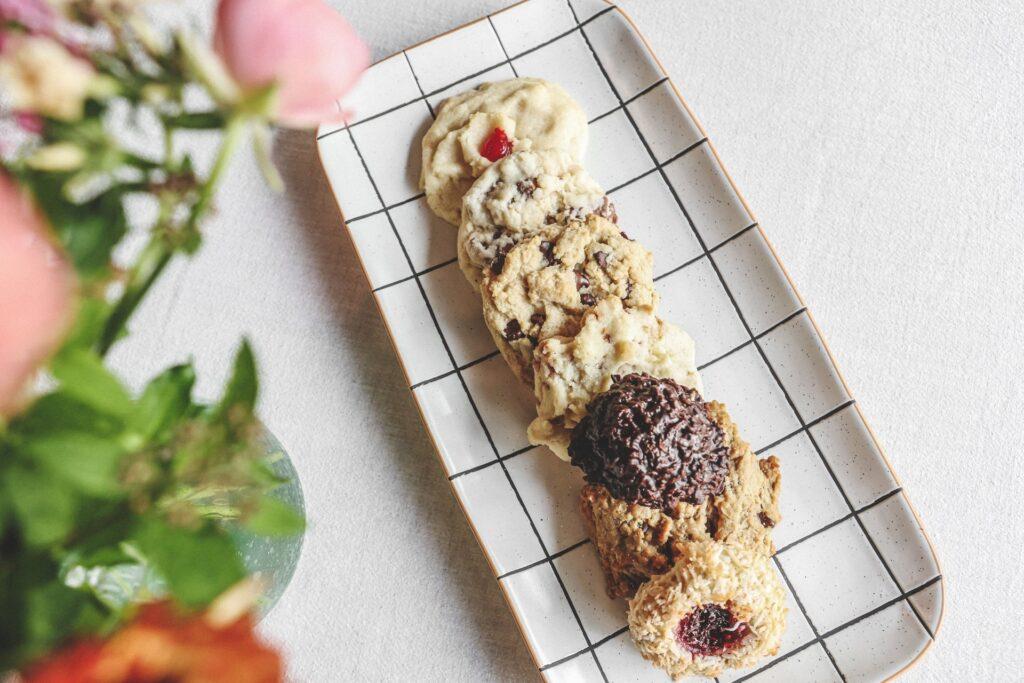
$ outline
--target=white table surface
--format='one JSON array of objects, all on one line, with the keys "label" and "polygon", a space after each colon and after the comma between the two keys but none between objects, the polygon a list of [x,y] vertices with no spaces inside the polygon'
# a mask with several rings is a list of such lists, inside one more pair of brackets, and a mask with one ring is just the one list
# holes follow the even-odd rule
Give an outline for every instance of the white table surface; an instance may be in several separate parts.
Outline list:
[{"label": "white table surface", "polygon": [[[1024,494],[1024,323],[1024,116],[1024,6],[1017,2],[888,2],[622,0],[703,122],[813,311],[851,387],[877,432],[938,550],[947,588],[945,619],[935,646],[905,681],[1018,679],[1024,666],[1016,625],[1024,611],[1024,515],[1019,501]],[[114,354],[119,368],[134,385],[166,365],[192,355],[200,371],[200,392],[216,392],[241,334],[252,338],[262,370],[261,414],[292,456],[304,486],[310,525],[295,579],[264,625],[265,635],[283,647],[295,680],[531,680],[537,672],[432,452],[317,161],[312,133],[281,132],[274,153],[288,185],[283,196],[266,191],[250,157],[240,158],[221,194],[200,255],[176,264],[140,313],[133,337]],[[380,57],[501,7],[505,0],[335,0]],[[213,2],[192,0],[188,9],[207,15]]]}]

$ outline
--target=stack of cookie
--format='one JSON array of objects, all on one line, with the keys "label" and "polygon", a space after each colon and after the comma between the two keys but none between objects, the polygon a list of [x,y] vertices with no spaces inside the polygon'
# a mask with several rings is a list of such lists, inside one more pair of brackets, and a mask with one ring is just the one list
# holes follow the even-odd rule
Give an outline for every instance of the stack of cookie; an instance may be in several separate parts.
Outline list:
[{"label": "stack of cookie", "polygon": [[588,139],[586,115],[561,87],[538,79],[521,78],[485,85],[444,101],[423,141],[423,184],[429,205],[439,216],[458,226],[457,247],[460,268],[482,299],[484,321],[513,373],[535,392],[538,416],[529,427],[530,443],[542,444],[584,471],[586,482],[579,505],[601,559],[611,597],[629,599],[629,629],[643,656],[673,675],[716,675],[724,668],[742,668],[776,652],[785,623],[785,592],[771,564],[771,530],[778,521],[779,469],[775,457],[758,460],[721,403],[704,401],[691,337],[658,316],[651,254],[622,231],[612,202],[581,165]]}]

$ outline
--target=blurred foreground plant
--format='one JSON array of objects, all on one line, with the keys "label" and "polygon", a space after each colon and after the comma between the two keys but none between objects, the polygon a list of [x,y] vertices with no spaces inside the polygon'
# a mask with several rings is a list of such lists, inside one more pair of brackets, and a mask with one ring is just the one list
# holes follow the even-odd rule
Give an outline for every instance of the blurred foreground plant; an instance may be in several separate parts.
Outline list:
[{"label": "blurred foreground plant", "polygon": [[[105,354],[126,335],[131,317],[173,257],[199,249],[202,225],[234,151],[250,139],[270,185],[281,185],[268,156],[271,124],[310,126],[340,113],[335,103],[367,64],[367,52],[345,21],[317,0],[222,0],[218,10],[215,51],[188,32],[164,33],[153,27],[132,0],[0,0],[0,355],[0,670],[21,668],[74,638],[85,638],[68,661],[119,647],[152,626],[196,634],[197,618],[172,616],[179,610],[202,610],[245,578],[245,567],[224,523],[230,522],[262,535],[301,533],[303,518],[272,494],[282,481],[270,468],[256,415],[257,371],[251,348],[243,341],[221,397],[210,406],[194,398],[195,370],[189,362],[164,370],[134,396],[105,365]],[[130,228],[125,205],[131,199],[151,208],[146,243],[127,264],[114,257]],[[179,143],[180,133],[197,129],[221,136],[218,150],[207,171]],[[143,122],[155,133],[142,145],[122,141],[116,121]],[[170,670],[134,680],[190,679]],[[138,605],[164,597],[175,604],[138,611]],[[103,646],[96,639],[110,636],[129,619],[130,625]]]}]

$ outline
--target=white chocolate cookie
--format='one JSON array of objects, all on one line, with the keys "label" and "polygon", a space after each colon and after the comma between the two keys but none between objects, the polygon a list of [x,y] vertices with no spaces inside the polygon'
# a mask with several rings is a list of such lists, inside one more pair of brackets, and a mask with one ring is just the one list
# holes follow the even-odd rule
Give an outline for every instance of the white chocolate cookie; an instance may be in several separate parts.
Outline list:
[{"label": "white chocolate cookie", "polygon": [[701,543],[688,545],[670,572],[655,577],[640,587],[630,604],[628,623],[631,634],[642,656],[675,678],[697,675],[716,677],[725,669],[750,667],[762,658],[777,653],[786,623],[786,593],[769,557],[732,544]]},{"label": "white chocolate cookie", "polygon": [[586,220],[546,226],[515,246],[486,273],[481,289],[484,319],[500,351],[516,375],[527,384],[533,385],[532,361],[535,346],[548,337],[573,335],[579,330],[584,312],[608,296],[621,298],[627,308],[651,308],[658,302],[653,283],[651,254],[640,245],[623,236],[616,225],[596,214]]},{"label": "white chocolate cookie", "polygon": [[612,386],[612,376],[643,372],[654,377],[672,379],[687,387],[703,390],[696,367],[694,342],[684,331],[660,319],[649,309],[626,308],[620,298],[608,297],[584,314],[580,329],[573,337],[553,337],[540,342],[533,354],[534,389],[538,404],[538,416],[530,425],[528,433],[531,444],[546,445],[560,458],[567,460],[571,431],[586,414],[587,403]]},{"label": "white chocolate cookie", "polygon": [[535,78],[518,78],[484,85],[444,100],[422,142],[421,186],[425,191],[428,204],[436,214],[454,225],[459,225],[463,197],[473,182],[492,162],[480,150],[496,129],[501,129],[508,138],[512,151],[557,149],[564,151],[579,162],[584,157],[588,136],[587,117],[579,106],[560,86]]},{"label": "white chocolate cookie", "polygon": [[484,273],[497,256],[505,254],[517,243],[545,225],[583,218],[595,213],[615,222],[614,207],[602,189],[568,153],[560,150],[516,151],[493,164],[475,181],[463,199],[462,220],[457,241],[457,249],[460,267],[474,289],[478,290]]}]

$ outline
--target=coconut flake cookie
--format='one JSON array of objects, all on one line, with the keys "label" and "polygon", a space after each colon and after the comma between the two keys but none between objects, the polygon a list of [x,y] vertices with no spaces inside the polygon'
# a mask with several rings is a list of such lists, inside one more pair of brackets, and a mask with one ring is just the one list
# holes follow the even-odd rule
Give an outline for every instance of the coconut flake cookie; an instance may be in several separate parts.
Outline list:
[{"label": "coconut flake cookie", "polygon": [[643,657],[676,678],[693,675],[718,676],[725,669],[750,667],[760,659],[777,653],[786,622],[785,590],[768,557],[736,545],[717,543],[688,544],[671,571],[654,578],[642,586],[630,602],[628,623],[631,635]]},{"label": "coconut flake cookie", "polygon": [[[671,381],[633,375],[623,378],[591,405],[592,412],[574,431],[570,453],[574,463],[583,469],[589,484],[581,492],[580,509],[599,554],[607,583],[607,592],[613,597],[628,597],[648,578],[667,571],[693,542],[715,541],[738,545],[767,557],[774,552],[770,531],[781,519],[778,507],[781,480],[777,461],[773,456],[759,461],[720,402],[704,403],[696,393]],[[588,428],[595,413],[605,426],[596,431]]]},{"label": "coconut flake cookie", "polygon": [[652,274],[652,257],[643,247],[625,237],[614,223],[593,214],[586,220],[546,226],[514,247],[503,257],[499,257],[487,273],[481,287],[484,319],[501,353],[516,375],[529,385],[533,385],[532,366],[534,348],[540,342],[552,336],[572,336],[579,330],[584,313],[606,297],[619,297],[627,308],[651,308],[657,303]]},{"label": "coconut flake cookie", "polygon": [[503,255],[514,245],[544,225],[585,218],[594,212],[614,222],[616,218],[614,207],[601,188],[567,152],[560,150],[517,151],[489,166],[474,183],[463,199],[462,220],[457,241],[457,249],[460,267],[474,288],[478,290],[484,274],[496,257]]},{"label": "coconut flake cookie", "polygon": [[588,125],[585,113],[561,86],[535,78],[518,78],[500,82],[489,83],[444,100],[422,142],[421,186],[425,191],[428,204],[436,214],[454,225],[459,225],[463,197],[476,177],[495,161],[519,150],[562,150],[578,161],[583,159],[588,138]]},{"label": "coconut flake cookie", "polygon": [[547,446],[560,457],[567,460],[571,431],[586,413],[586,406],[594,398],[611,387],[614,376],[640,372],[655,377],[672,379],[687,387],[701,389],[700,377],[696,369],[694,342],[684,331],[660,319],[650,309],[627,309],[619,298],[608,297],[584,314],[579,332],[574,337],[555,337],[541,341],[533,353],[534,389],[538,404],[538,415],[527,431],[532,444]]}]

